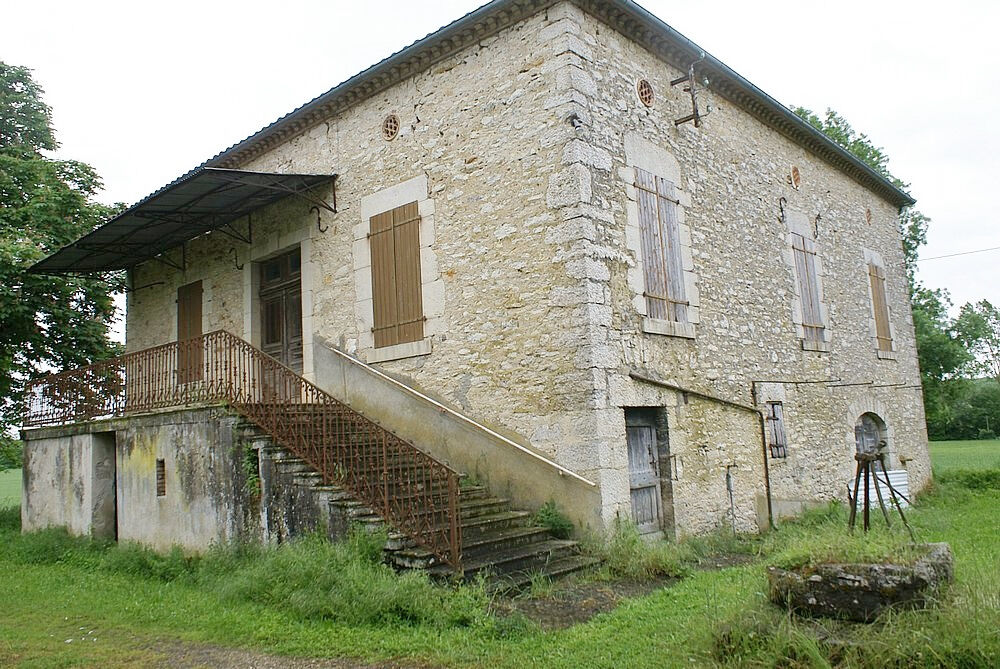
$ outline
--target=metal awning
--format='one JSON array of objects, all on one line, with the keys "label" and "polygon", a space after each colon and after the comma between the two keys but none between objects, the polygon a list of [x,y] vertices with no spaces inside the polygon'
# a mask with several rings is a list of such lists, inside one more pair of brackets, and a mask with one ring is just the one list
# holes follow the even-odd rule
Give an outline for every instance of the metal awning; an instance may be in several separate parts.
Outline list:
[{"label": "metal awning", "polygon": [[310,193],[316,187],[336,180],[336,174],[283,174],[203,167],[193,171],[149,196],[82,238],[32,266],[29,271],[39,273],[82,273],[126,269],[155,258],[175,267],[184,265],[162,254],[210,231],[218,230],[246,243],[250,242],[250,235],[235,228],[232,223],[258,209],[290,195],[302,197],[318,207],[336,212],[336,201],[331,205]]}]

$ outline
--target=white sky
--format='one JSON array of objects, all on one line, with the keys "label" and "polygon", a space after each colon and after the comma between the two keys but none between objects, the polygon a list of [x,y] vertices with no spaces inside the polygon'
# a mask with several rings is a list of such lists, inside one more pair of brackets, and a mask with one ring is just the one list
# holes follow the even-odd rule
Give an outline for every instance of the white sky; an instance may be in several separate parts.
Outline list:
[{"label": "white sky", "polygon": [[[481,4],[476,0],[351,2],[334,0],[136,2],[31,0],[4,3],[0,60],[32,68],[54,112],[54,124],[62,147],[58,155],[91,163],[105,179],[104,201],[132,203],[306,101]],[[644,0],[641,4],[784,104],[799,104],[820,112],[831,106],[891,155],[890,170],[910,184],[920,210],[933,219],[923,257],[1000,246],[1000,226],[994,221],[992,195],[1000,180],[997,157],[1000,153],[1000,56],[995,29],[1000,25],[1000,2],[957,0],[951,2],[840,0],[836,3]],[[928,286],[948,288],[956,304],[985,298],[1000,305],[1000,250],[920,263],[920,276]]]}]

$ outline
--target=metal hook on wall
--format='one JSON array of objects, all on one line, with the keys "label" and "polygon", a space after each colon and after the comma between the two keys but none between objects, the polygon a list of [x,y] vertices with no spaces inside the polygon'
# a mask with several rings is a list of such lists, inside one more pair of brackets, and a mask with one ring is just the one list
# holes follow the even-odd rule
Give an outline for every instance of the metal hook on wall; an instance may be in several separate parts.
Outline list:
[{"label": "metal hook on wall", "polygon": [[238,261],[238,255],[236,247],[231,247],[230,251],[233,255],[234,263],[235,267],[238,271],[242,271],[244,269],[245,263],[241,265]]},{"label": "metal hook on wall", "polygon": [[326,233],[330,226],[323,226],[321,221],[321,217],[320,208],[317,206],[313,206],[308,210],[311,212],[315,212],[316,216],[316,222],[317,228],[320,233]]},{"label": "metal hook on wall", "polygon": [[778,202],[779,202],[780,214],[779,220],[783,225],[786,221],[785,206],[787,204],[787,200],[784,196],[780,196]]}]

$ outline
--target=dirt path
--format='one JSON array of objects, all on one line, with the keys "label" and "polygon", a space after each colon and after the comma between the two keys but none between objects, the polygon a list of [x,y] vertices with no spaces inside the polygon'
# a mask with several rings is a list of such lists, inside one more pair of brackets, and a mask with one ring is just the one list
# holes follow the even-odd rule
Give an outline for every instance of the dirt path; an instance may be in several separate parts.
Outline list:
[{"label": "dirt path", "polygon": [[252,651],[198,643],[177,641],[162,641],[151,644],[145,649],[162,658],[153,666],[159,669],[430,669],[431,665],[407,663],[386,662],[371,664],[342,659],[322,659],[296,658],[272,655]]}]

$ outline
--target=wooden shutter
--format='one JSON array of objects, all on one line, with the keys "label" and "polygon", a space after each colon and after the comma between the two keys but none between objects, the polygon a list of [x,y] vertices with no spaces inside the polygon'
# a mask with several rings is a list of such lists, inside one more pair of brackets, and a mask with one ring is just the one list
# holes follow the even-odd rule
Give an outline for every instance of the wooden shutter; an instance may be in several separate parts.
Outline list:
[{"label": "wooden shutter", "polygon": [[882,351],[892,351],[892,339],[889,324],[889,314],[885,289],[885,275],[883,269],[874,264],[869,264],[869,275],[875,320],[878,349]]},{"label": "wooden shutter", "polygon": [[783,423],[783,408],[781,402],[769,402],[767,405],[767,412],[766,421],[768,428],[768,439],[772,458],[784,458],[787,454],[787,442],[784,424]]},{"label": "wooden shutter", "polygon": [[685,296],[679,224],[677,214],[677,198],[674,183],[635,167],[635,185],[637,194],[647,310],[648,316],[656,319],[686,322],[688,303]]},{"label": "wooden shutter", "polygon": [[802,310],[802,323],[806,340],[817,342],[822,342],[825,328],[821,312],[821,298],[816,267],[816,247],[814,242],[798,234],[792,234],[792,242]]},{"label": "wooden shutter", "polygon": [[370,218],[370,241],[373,301],[373,333],[376,348],[423,340],[424,337],[420,261],[419,226],[420,220],[416,201]]}]

